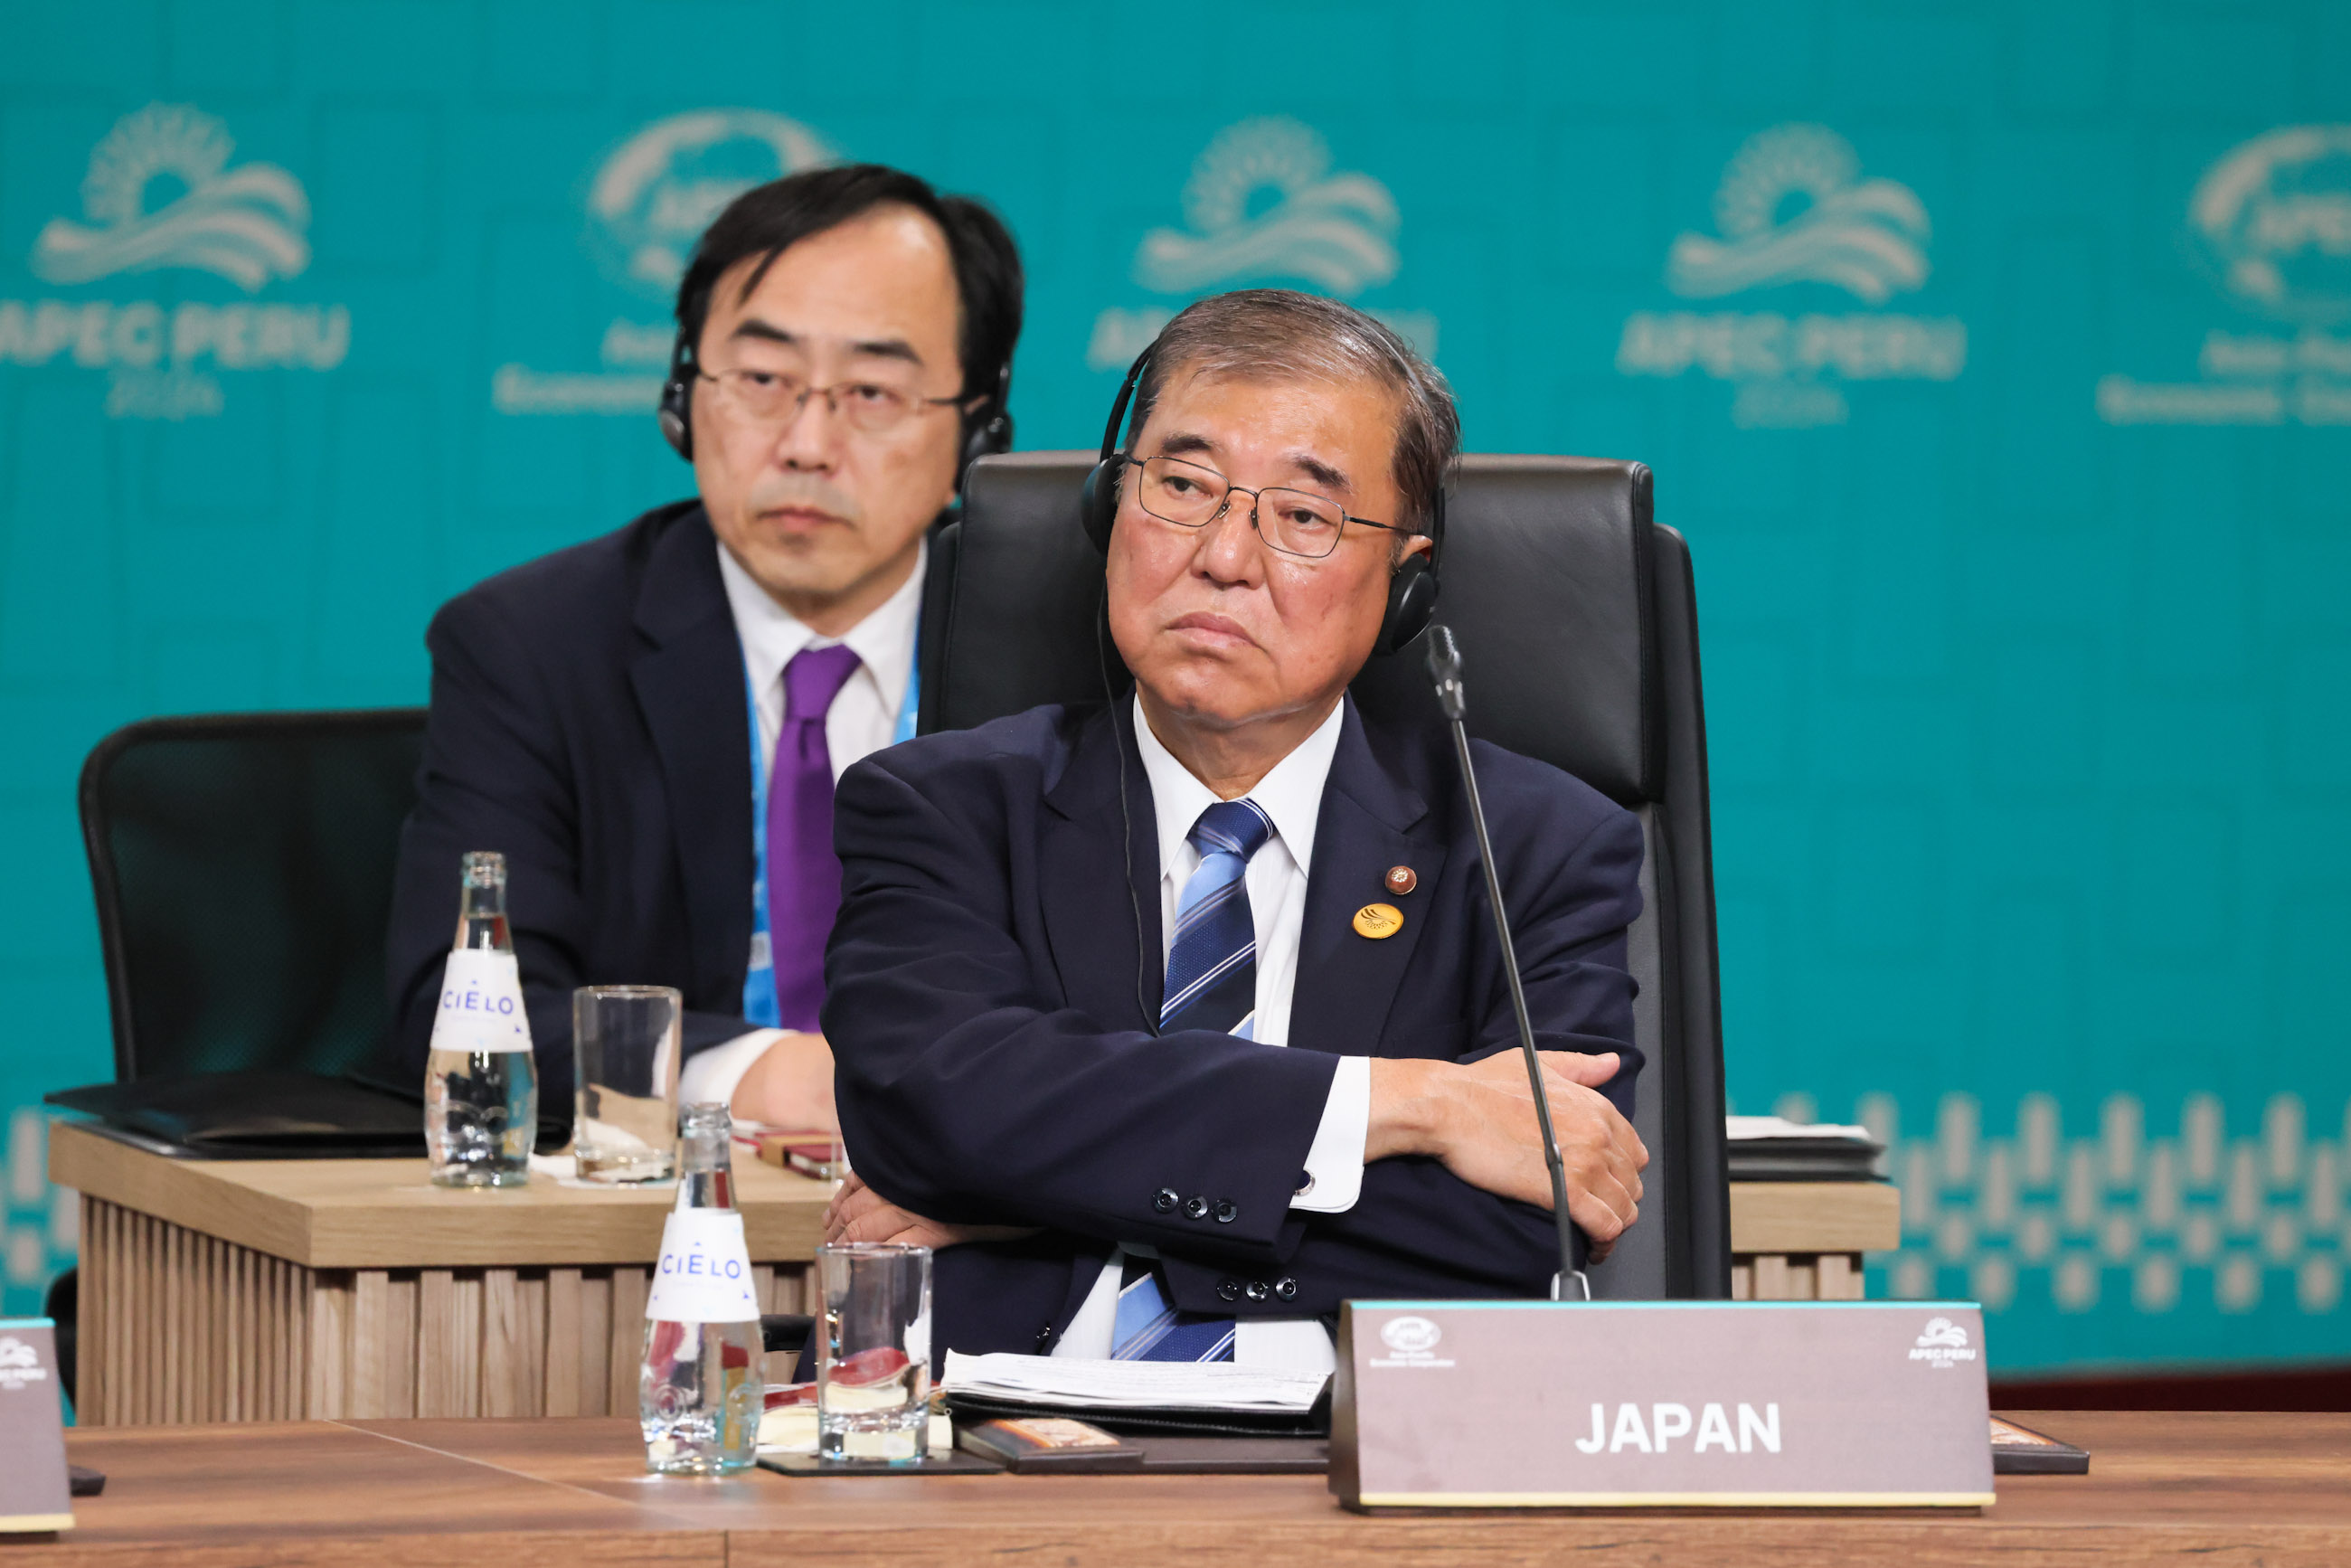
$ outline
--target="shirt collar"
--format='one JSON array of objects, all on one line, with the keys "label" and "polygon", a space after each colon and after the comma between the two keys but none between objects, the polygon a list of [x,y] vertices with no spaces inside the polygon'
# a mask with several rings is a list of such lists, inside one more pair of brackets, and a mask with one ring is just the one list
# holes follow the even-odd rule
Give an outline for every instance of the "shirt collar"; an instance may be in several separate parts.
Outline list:
[{"label": "shirt collar", "polygon": [[[1310,870],[1322,800],[1343,727],[1347,700],[1343,696],[1327,719],[1269,772],[1246,796],[1263,810],[1301,873]],[[1153,732],[1137,698],[1133,700],[1136,743],[1152,792],[1159,836],[1160,863],[1164,877],[1184,862],[1179,858],[1200,813],[1219,799],[1175,758]]]},{"label": "shirt collar", "polygon": [[841,638],[820,637],[775,601],[744,569],[722,541],[717,546],[720,571],[753,691],[764,694],[778,685],[784,668],[803,648],[848,644],[873,680],[885,710],[893,722],[902,705],[914,657],[916,625],[927,565],[927,536],[918,545],[917,561],[906,582]]}]

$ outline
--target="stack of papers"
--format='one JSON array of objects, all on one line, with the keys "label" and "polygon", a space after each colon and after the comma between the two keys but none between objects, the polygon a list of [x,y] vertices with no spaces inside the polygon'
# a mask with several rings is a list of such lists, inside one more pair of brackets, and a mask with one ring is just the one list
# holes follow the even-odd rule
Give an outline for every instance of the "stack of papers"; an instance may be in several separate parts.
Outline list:
[{"label": "stack of papers", "polygon": [[1779,1116],[1727,1116],[1729,1176],[1733,1181],[1783,1180],[1816,1181],[1875,1179],[1876,1161],[1884,1150],[1865,1127],[1851,1124],[1796,1124]]},{"label": "stack of papers", "polygon": [[1242,1367],[1228,1363],[1179,1363],[1043,1357],[1004,1353],[973,1355],[949,1351],[946,1359],[944,1382],[953,1392],[1003,1402],[1074,1408],[1250,1412],[1304,1415],[1313,1406],[1327,1379],[1324,1375]]}]

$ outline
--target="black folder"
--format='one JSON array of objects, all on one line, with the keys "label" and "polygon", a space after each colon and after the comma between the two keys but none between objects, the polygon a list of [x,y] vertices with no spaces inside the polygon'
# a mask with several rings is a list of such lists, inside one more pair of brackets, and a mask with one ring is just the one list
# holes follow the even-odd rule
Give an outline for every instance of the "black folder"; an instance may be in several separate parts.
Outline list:
[{"label": "black folder", "polygon": [[423,1156],[422,1096],[354,1080],[293,1071],[264,1070],[105,1082],[46,1094],[46,1103],[94,1117],[101,1127],[156,1151],[185,1157],[230,1159]]}]

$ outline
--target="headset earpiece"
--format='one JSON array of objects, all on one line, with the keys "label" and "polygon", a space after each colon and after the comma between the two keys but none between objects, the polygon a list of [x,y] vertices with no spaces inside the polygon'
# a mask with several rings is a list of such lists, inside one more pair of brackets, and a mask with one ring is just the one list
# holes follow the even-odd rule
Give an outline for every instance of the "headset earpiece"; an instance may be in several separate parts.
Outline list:
[{"label": "headset earpiece", "polygon": [[683,325],[674,347],[670,368],[657,403],[657,423],[667,444],[683,459],[692,461],[691,390],[695,372],[693,350]]},{"label": "headset earpiece", "polygon": [[960,495],[971,466],[982,457],[1009,452],[1013,444],[1013,423],[1008,411],[1008,393],[1011,366],[1008,361],[1000,367],[994,393],[974,417],[967,420],[967,431],[956,476],[956,491]]},{"label": "headset earpiece", "polygon": [[1373,650],[1374,656],[1395,653],[1413,642],[1429,624],[1437,603],[1441,585],[1437,571],[1437,559],[1443,548],[1445,526],[1445,498],[1441,487],[1433,500],[1426,532],[1431,548],[1406,557],[1391,577],[1385,614]]},{"label": "headset earpiece", "polygon": [[1119,503],[1121,477],[1125,459],[1114,453],[1100,460],[1088,473],[1082,484],[1080,505],[1081,520],[1087,538],[1100,554],[1107,555]]},{"label": "headset earpiece", "polygon": [[1080,507],[1082,529],[1098,552],[1107,554],[1119,504],[1121,477],[1125,460],[1119,451],[1119,434],[1125,413],[1150,358],[1151,348],[1146,348],[1133,362],[1115,398],[1106,426],[1097,464],[1089,471],[1081,488]]},{"label": "headset earpiece", "polygon": [[1376,656],[1395,653],[1416,638],[1428,625],[1437,602],[1439,583],[1424,553],[1408,556],[1391,578],[1384,617],[1372,653]]}]

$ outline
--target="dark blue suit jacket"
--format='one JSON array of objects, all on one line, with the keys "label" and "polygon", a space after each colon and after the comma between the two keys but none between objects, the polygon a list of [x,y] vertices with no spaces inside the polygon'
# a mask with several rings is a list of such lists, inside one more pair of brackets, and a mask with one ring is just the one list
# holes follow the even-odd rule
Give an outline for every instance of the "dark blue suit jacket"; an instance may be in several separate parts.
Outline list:
[{"label": "dark blue suit jacket", "polygon": [[[1375,737],[1349,703],[1317,827],[1287,1050],[1201,1030],[1153,1034],[1161,986],[1157,840],[1149,786],[1134,747],[1128,708],[1041,708],[971,731],[929,736],[872,756],[844,775],[835,803],[845,898],[828,953],[825,1026],[837,1057],[837,1097],[855,1167],[879,1194],[940,1221],[1044,1226],[1029,1240],[958,1246],[936,1260],[935,1320],[938,1350],[1041,1352],[1065,1329],[1116,1240],[1156,1244],[1180,1308],[1253,1316],[1327,1316],[1349,1297],[1540,1297],[1558,1265],[1549,1211],[1475,1190],[1427,1157],[1390,1158],[1367,1166],[1359,1202],[1343,1215],[1311,1215],[1290,1207],[1341,1054],[1468,1060],[1515,1047],[1516,1034],[1471,831],[1445,733]],[[1629,1116],[1637,1068],[1625,931],[1638,911],[1642,836],[1635,818],[1564,772],[1481,743],[1474,750],[1541,1048],[1624,1054],[1626,1066],[1605,1092]],[[1403,909],[1402,931],[1375,941],[1352,929],[1354,910],[1376,900]],[[1384,876],[1400,863],[1418,876],[1412,894],[1387,894]]]},{"label": "dark blue suit jacket", "polygon": [[581,984],[628,983],[675,986],[684,996],[687,1053],[745,1032],[741,1004],[752,919],[751,768],[742,651],[717,565],[716,538],[697,500],[652,510],[618,531],[502,572],[444,604],[426,633],[434,669],[418,805],[404,827],[388,942],[388,977],[398,1044],[421,1074],[456,912],[458,856],[469,850],[497,850],[507,857],[510,914],[540,1072],[542,1110],[566,1115],[571,1103],[571,990]]}]

